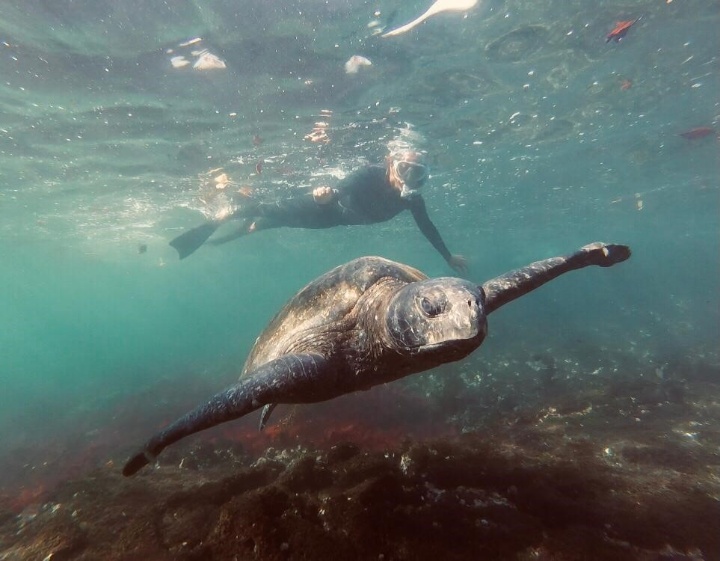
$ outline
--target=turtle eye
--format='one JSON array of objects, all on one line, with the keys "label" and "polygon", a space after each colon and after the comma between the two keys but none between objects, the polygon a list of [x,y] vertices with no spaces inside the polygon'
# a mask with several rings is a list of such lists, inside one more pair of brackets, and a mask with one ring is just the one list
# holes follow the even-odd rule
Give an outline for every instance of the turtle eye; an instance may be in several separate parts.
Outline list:
[{"label": "turtle eye", "polygon": [[425,314],[430,317],[434,317],[438,315],[444,311],[445,306],[445,302],[441,300],[436,300],[432,301],[426,297],[423,297],[420,303],[422,309]]}]

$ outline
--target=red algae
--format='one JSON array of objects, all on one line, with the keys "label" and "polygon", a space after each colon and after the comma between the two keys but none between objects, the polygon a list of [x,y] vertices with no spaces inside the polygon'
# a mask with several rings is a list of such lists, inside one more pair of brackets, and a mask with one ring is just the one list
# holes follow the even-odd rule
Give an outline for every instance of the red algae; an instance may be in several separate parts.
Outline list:
[{"label": "red algae", "polygon": [[255,423],[238,423],[226,425],[217,430],[218,436],[213,439],[218,445],[223,440],[239,443],[245,451],[252,455],[262,454],[268,447],[285,447],[301,444],[310,445],[319,449],[327,449],[341,442],[352,441],[371,451],[377,451],[398,445],[409,437],[421,440],[456,435],[457,431],[454,426],[446,422],[438,411],[433,412],[427,401],[417,394],[390,386],[384,386],[364,392],[344,396],[328,402],[301,406],[278,406],[269,424],[263,431],[259,431]]}]

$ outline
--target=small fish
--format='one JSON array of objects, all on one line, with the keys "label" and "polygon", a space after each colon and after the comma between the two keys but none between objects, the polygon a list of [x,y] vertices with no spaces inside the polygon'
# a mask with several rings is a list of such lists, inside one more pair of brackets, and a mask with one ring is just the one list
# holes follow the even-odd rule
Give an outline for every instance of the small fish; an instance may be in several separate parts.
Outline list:
[{"label": "small fish", "polygon": [[144,254],[147,252],[147,248],[148,249],[146,244],[141,243],[141,244],[138,245],[138,254]]},{"label": "small fish", "polygon": [[689,140],[693,140],[703,138],[707,136],[711,135],[715,133],[714,129],[710,127],[697,127],[678,134],[680,136]]},{"label": "small fish", "polygon": [[263,166],[263,161],[261,160],[256,164],[255,169],[256,172],[259,176],[262,172]]},{"label": "small fish", "polygon": [[606,37],[606,43],[612,40],[619,42],[627,33],[632,26],[640,20],[642,15],[634,20],[620,21],[616,22],[615,27]]}]

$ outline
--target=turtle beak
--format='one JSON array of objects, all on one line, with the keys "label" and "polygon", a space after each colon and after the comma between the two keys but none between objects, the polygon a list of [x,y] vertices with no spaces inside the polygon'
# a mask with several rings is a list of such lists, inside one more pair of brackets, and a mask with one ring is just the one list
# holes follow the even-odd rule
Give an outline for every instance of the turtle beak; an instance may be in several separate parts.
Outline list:
[{"label": "turtle beak", "polygon": [[478,338],[484,339],[487,329],[487,325],[481,304],[469,295],[465,298],[459,297],[454,299],[442,316],[429,321],[429,325],[426,334],[426,344],[423,346],[429,349],[453,341],[461,342]]}]

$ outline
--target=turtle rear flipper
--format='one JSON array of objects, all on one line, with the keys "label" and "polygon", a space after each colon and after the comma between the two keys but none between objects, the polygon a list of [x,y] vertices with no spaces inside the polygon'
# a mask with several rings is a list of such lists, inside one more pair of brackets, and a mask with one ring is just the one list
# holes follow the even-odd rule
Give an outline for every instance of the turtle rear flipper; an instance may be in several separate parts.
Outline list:
[{"label": "turtle rear flipper", "polygon": [[263,407],[260,418],[259,425],[259,430],[262,431],[266,425],[269,420],[270,416],[277,405],[277,403],[271,403],[273,404],[268,404]]}]

